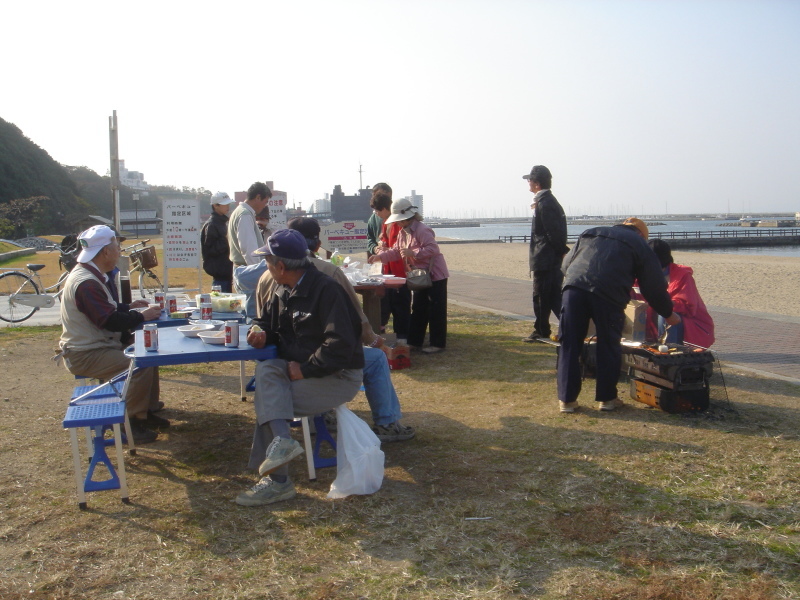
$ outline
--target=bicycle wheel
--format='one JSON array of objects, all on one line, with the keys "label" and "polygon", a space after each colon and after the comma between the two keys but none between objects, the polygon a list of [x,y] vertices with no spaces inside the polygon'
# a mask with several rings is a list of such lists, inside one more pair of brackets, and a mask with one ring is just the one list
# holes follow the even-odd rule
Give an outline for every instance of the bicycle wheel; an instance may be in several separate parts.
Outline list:
[{"label": "bicycle wheel", "polygon": [[18,295],[37,295],[41,292],[36,284],[29,276],[24,273],[15,271],[11,271],[0,274],[0,319],[5,321],[14,323],[23,321],[29,318],[39,308],[14,303],[14,297]]},{"label": "bicycle wheel", "polygon": [[152,271],[146,270],[139,273],[139,289],[142,298],[153,298],[156,291],[162,291],[163,287],[158,277]]}]

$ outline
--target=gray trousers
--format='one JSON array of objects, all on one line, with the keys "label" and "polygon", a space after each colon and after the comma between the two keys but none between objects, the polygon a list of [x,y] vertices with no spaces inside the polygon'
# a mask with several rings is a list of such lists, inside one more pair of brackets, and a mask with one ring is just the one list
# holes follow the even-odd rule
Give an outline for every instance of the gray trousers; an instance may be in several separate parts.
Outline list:
[{"label": "gray trousers", "polygon": [[[107,380],[130,368],[130,359],[126,357],[122,350],[104,349],[78,351],[65,349],[64,356],[65,365],[70,372],[75,375]],[[136,371],[130,379],[126,401],[126,409],[129,416],[145,418],[148,410],[154,409],[159,400],[160,388],[158,367],[148,367]]]},{"label": "gray trousers", "polygon": [[356,396],[362,383],[363,374],[362,369],[345,369],[327,377],[302,379],[290,382],[287,372],[287,361],[280,359],[271,359],[257,363],[255,375],[256,382],[254,401],[254,407],[256,414],[256,424],[248,467],[256,469],[264,459],[267,448],[272,439],[265,434],[262,426],[273,420],[282,419],[290,420],[297,416],[311,416],[325,412],[351,400]]}]

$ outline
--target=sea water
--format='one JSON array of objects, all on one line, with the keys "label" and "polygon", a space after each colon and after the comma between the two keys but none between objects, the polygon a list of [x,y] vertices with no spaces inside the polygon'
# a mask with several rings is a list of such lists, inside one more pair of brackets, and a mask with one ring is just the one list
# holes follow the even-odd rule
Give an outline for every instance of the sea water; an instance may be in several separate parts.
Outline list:
[{"label": "sea water", "polygon": [[[496,240],[502,236],[519,236],[530,235],[530,221],[526,222],[480,224],[480,227],[453,228],[433,228],[438,238],[460,240]],[[684,252],[758,254],[767,256],[800,257],[800,246],[752,247],[737,247],[694,250],[679,250]],[[716,220],[658,221],[665,224],[651,226],[650,230],[654,232],[715,231],[722,231],[720,225],[732,221]],[[568,236],[575,236],[597,225],[573,224],[568,224]]]}]

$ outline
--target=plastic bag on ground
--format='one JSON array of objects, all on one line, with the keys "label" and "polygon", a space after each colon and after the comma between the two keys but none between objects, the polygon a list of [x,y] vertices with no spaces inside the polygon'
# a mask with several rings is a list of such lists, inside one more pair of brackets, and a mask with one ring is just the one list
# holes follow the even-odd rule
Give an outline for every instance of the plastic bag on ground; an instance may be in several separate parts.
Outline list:
[{"label": "plastic bag on ground", "polygon": [[328,498],[342,498],[352,495],[372,494],[381,488],[384,472],[384,453],[380,449],[380,441],[370,428],[369,425],[342,404],[336,410],[338,433],[337,438],[337,475],[327,495]]}]

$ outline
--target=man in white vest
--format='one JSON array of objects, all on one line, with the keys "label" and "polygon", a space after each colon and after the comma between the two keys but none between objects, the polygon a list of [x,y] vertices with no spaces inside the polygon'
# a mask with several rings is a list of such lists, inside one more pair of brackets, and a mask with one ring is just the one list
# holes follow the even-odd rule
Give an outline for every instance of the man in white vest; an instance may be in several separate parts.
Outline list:
[{"label": "man in white vest", "polygon": [[241,292],[247,294],[247,316],[256,317],[255,295],[253,290],[242,290],[237,284],[237,272],[238,268],[250,265],[258,265],[263,258],[253,253],[264,245],[264,238],[256,220],[258,215],[267,205],[273,193],[264,182],[256,182],[249,187],[246,201],[238,205],[229,217],[228,226],[228,238],[230,249],[230,259],[234,266],[234,283],[237,292]]},{"label": "man in white vest", "polygon": [[[73,374],[92,378],[109,379],[128,369],[131,363],[122,350],[134,339],[132,333],[142,322],[160,318],[160,308],[148,308],[148,300],[140,299],[128,304],[119,303],[116,284],[107,274],[115,268],[120,256],[119,240],[114,230],[104,225],[96,225],[78,235],[81,252],[77,258],[78,263],[66,280],[60,310],[62,329],[60,344],[66,367]],[[153,413],[164,406],[159,400],[159,376],[157,366],[138,370],[131,378],[126,399],[126,404],[135,444],[154,442],[158,436],[154,429],[169,427],[169,421]],[[146,308],[140,312],[134,308]]]}]

